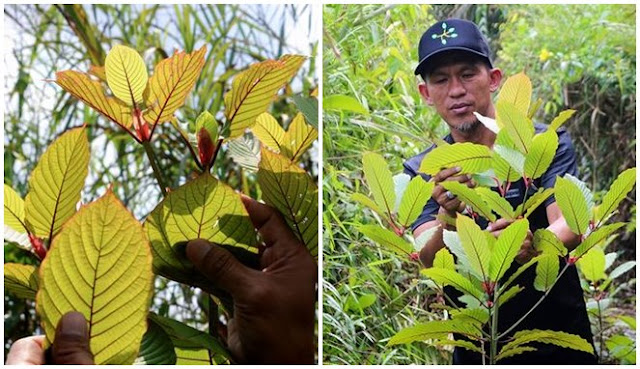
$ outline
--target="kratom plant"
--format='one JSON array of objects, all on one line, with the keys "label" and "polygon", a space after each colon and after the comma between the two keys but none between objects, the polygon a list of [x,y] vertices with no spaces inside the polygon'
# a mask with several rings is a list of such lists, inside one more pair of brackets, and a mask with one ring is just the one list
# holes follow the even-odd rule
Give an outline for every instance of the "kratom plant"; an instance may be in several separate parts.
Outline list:
[{"label": "kratom plant", "polygon": [[[450,305],[441,307],[449,311],[450,320],[421,323],[402,330],[390,339],[389,345],[429,340],[431,344],[459,346],[480,353],[484,363],[495,364],[506,358],[537,349],[527,344],[538,342],[593,353],[593,346],[580,336],[564,332],[547,330],[522,330],[512,333],[527,316],[540,304],[567,269],[576,263],[590,265],[594,248],[626,223],[604,224],[635,184],[636,168],[627,169],[619,175],[598,206],[594,204],[593,197],[585,184],[571,175],[557,178],[554,188],[540,188],[533,192],[533,181],[544,174],[554,158],[558,144],[557,129],[574,113],[570,110],[560,113],[543,133],[535,134],[531,117],[536,108],[530,108],[531,84],[527,76],[519,73],[505,82],[496,102],[497,120],[477,115],[480,121],[497,134],[496,143],[492,150],[486,146],[469,143],[442,144],[427,154],[421,164],[419,172],[432,175],[445,168],[460,167],[462,173],[473,175],[478,187],[470,188],[457,182],[443,182],[439,183],[466,204],[465,210],[454,218],[439,218],[444,222],[454,225],[457,231],[442,230],[445,247],[437,252],[432,267],[420,271],[442,295],[444,286],[450,286],[464,294],[457,303],[444,294]],[[360,232],[383,248],[417,261],[419,251],[433,235],[438,227],[425,231],[414,239],[407,230],[420,214],[431,195],[435,183],[426,181],[419,175],[410,180],[404,173],[393,177],[383,157],[375,153],[364,153],[363,158],[364,175],[373,198],[355,192],[351,198],[369,208],[380,217],[382,225],[360,225]],[[571,231],[580,236],[581,243],[571,252],[547,229],[539,229],[534,234],[533,242],[538,255],[519,267],[512,275],[505,275],[521,247],[529,229],[528,216],[551,195],[555,194],[557,203]],[[540,299],[510,327],[503,331],[498,330],[499,308],[527,287],[543,292]],[[475,221],[479,216],[493,223],[499,217],[514,221],[496,239],[491,233],[480,228]],[[525,181],[525,202],[514,209],[505,198],[511,183],[520,179]],[[517,277],[536,264],[534,286],[522,286],[515,283]],[[451,340],[452,332],[464,336],[466,340]],[[565,260],[565,267],[560,271],[560,258]]]},{"label": "kratom plant", "polygon": [[[150,78],[142,56],[129,47],[117,45],[107,54],[104,67],[91,66],[90,74],[74,71],[57,72],[55,83],[123,129],[138,143],[143,145],[164,198],[141,224],[117,198],[111,188],[96,200],[77,209],[80,193],[88,173],[90,147],[85,126],[68,130],[50,145],[31,174],[26,199],[4,184],[5,239],[31,251],[40,262],[39,266],[4,264],[5,288],[19,297],[34,300],[48,346],[54,338],[55,328],[62,315],[70,311],[80,311],[89,323],[90,345],[96,364],[174,364],[204,360],[209,363],[227,363],[233,360],[210,324],[209,332],[201,332],[178,321],[149,312],[153,289],[154,273],[190,286],[203,287],[206,283],[184,255],[186,241],[202,238],[221,245],[248,264],[256,264],[259,238],[237,193],[209,172],[223,143],[228,142],[230,154],[242,165],[256,170],[263,201],[278,209],[313,256],[317,257],[317,187],[311,176],[296,163],[318,137],[316,129],[307,124],[302,114],[297,115],[284,133],[277,120],[266,112],[279,90],[294,77],[306,58],[298,55],[285,55],[279,60],[269,60],[257,63],[237,75],[224,99],[224,121],[221,127],[214,116],[216,112],[202,112],[195,122],[195,133],[185,133],[173,115],[185,102],[205,63],[206,47],[190,53],[178,52],[157,64]],[[179,131],[201,173],[177,188],[167,189],[151,144],[157,125],[169,122]],[[221,292],[207,300],[222,302],[228,314],[233,314],[228,295]],[[254,136],[263,142],[262,150]],[[218,321],[218,316],[212,316],[210,322]]]}]

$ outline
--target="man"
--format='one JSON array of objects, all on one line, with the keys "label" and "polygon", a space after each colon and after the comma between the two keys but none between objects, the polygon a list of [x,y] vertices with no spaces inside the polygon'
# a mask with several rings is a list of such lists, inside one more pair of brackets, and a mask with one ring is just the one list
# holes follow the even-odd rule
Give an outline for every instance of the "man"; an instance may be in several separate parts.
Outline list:
[{"label": "man", "polygon": [[[419,84],[419,91],[427,104],[433,106],[450,128],[450,134],[443,138],[448,143],[470,142],[492,147],[496,138],[495,134],[478,121],[473,112],[495,119],[495,108],[490,95],[499,89],[502,78],[501,70],[493,67],[487,42],[474,23],[457,19],[450,19],[435,24],[424,33],[419,44],[419,64],[414,73],[421,76],[424,82]],[[571,266],[558,282],[543,302],[511,333],[525,329],[548,329],[578,334],[592,343],[592,336],[581,289],[575,266]],[[446,191],[442,186],[436,184],[432,195],[413,227],[414,237],[433,227],[440,227],[430,241],[421,248],[420,258],[425,267],[431,267],[436,252],[444,246],[442,229],[456,230],[439,219],[438,214],[454,217],[466,206],[451,193]],[[512,274],[518,266],[530,260],[536,253],[532,244],[532,232],[544,227],[553,232],[571,251],[579,242],[579,237],[570,231],[553,197],[551,197],[529,217],[530,231],[507,275]],[[534,346],[539,350],[522,354],[500,361],[501,364],[569,364],[596,363],[595,357],[589,354],[556,346],[539,344]],[[542,295],[533,288],[534,268],[530,268],[515,281],[525,289],[500,309],[499,332],[504,331],[510,327],[534,305]],[[559,145],[554,159],[547,172],[533,184],[537,188],[549,188],[554,186],[556,175],[562,176],[566,173],[577,175],[575,153],[567,132],[562,130],[559,134]],[[405,173],[414,176],[419,174],[428,180],[433,179],[437,184],[446,181],[457,181],[471,187],[476,185],[468,175],[459,173],[459,168],[444,169],[432,177],[417,171],[425,155],[433,149],[434,145],[404,163]],[[521,180],[511,185],[506,197],[514,208],[524,202],[525,182]],[[454,364],[481,364],[480,354],[459,348],[454,351]],[[511,222],[501,218],[491,225],[486,220],[479,218],[478,224],[497,237]],[[546,130],[547,126],[535,124],[536,133]],[[445,293],[456,295],[454,290],[446,288]],[[529,190],[529,196],[536,192]]]},{"label": "man", "polygon": [[[196,240],[189,242],[186,248],[186,255],[196,268],[210,281],[211,285],[229,292],[234,299],[234,316],[228,323],[226,342],[235,362],[241,364],[313,364],[315,351],[314,337],[317,266],[309,252],[293,233],[284,220],[276,210],[247,197],[243,197],[243,202],[254,225],[263,238],[265,246],[260,258],[261,270],[250,269],[235,259],[230,252],[205,240]],[[7,365],[72,364],[93,364],[93,356],[90,350],[88,327],[83,315],[77,312],[71,312],[64,315],[58,324],[50,356],[46,357],[43,346],[45,336],[32,336],[16,341],[12,346],[7,358]]]}]

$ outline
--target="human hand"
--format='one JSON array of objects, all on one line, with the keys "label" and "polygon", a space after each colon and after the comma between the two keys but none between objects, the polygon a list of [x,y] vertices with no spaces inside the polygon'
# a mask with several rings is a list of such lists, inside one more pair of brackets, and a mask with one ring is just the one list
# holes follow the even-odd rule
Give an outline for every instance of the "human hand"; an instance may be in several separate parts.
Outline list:
[{"label": "human hand", "polygon": [[20,339],[13,344],[7,356],[6,365],[32,365],[55,364],[61,365],[68,364],[84,364],[89,365],[94,364],[93,356],[90,350],[88,329],[86,320],[82,314],[77,312],[69,312],[62,317],[57,326],[53,346],[51,352],[51,362],[46,362],[45,357],[45,351],[43,347],[45,336],[33,336]]},{"label": "human hand", "polygon": [[314,359],[314,310],[316,298],[315,286],[317,282],[317,265],[305,247],[295,236],[279,213],[272,208],[247,197],[243,197],[243,202],[253,223],[265,242],[265,248],[260,257],[261,271],[249,268],[238,261],[229,251],[201,239],[191,241],[187,244],[186,255],[194,265],[214,286],[232,294],[234,305],[234,316],[229,321],[227,327],[227,343],[230,351],[238,363],[263,364],[312,364]]},{"label": "human hand", "polygon": [[[527,234],[519,251],[515,258],[516,262],[522,265],[529,261],[539,253],[534,249],[533,244],[533,234],[530,229],[527,229]],[[490,231],[493,236],[497,238],[502,232],[507,227],[514,222],[514,220],[501,218],[494,222],[489,224],[486,230]]]},{"label": "human hand", "polygon": [[462,212],[466,205],[444,188],[438,183],[445,181],[456,181],[465,184],[470,188],[472,188],[476,185],[471,178],[471,175],[457,175],[460,171],[460,167],[455,167],[442,170],[432,177],[432,179],[436,184],[432,192],[432,197],[449,216],[455,216],[455,212]]}]

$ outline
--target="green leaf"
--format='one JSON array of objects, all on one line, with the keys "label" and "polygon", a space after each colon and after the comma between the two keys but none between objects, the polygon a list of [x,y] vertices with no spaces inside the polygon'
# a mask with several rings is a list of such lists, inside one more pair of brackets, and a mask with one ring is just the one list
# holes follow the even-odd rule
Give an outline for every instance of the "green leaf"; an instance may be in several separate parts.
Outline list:
[{"label": "green leaf", "polygon": [[[519,171],[514,168],[503,158],[498,153],[494,151],[491,167],[492,167],[495,175],[500,181],[501,183],[506,182],[514,182],[520,179],[522,174],[523,170]],[[498,146],[509,148],[512,151],[517,152],[513,143],[506,130],[502,130],[497,134],[494,148]],[[522,158],[520,160],[521,154],[515,159],[519,162],[524,162]],[[503,154],[508,155],[504,151]]]},{"label": "green leaf", "polygon": [[296,235],[305,245],[313,257],[317,257],[318,249],[318,227],[317,223],[318,209],[318,189],[311,176],[297,165],[286,158],[263,148],[261,152],[261,159],[258,172],[258,182],[262,191],[262,197],[265,203],[276,208],[283,216]]},{"label": "green leaf", "polygon": [[482,199],[489,207],[492,210],[496,213],[502,218],[509,219],[514,219],[514,211],[510,203],[504,198],[494,191],[489,188],[483,187],[477,187],[473,190],[479,194]]},{"label": "green leaf", "polygon": [[515,280],[518,277],[525,271],[534,264],[538,262],[542,255],[538,255],[526,263],[522,265],[517,269],[515,273],[511,274],[505,283],[501,285],[500,291],[505,291],[507,287],[511,285]]},{"label": "green leaf", "polygon": [[482,353],[482,350],[475,344],[471,342],[463,340],[456,340],[440,339],[440,340],[432,342],[431,344],[435,346],[450,346],[461,347],[471,351],[476,351],[474,352]]},{"label": "green leaf", "polygon": [[405,173],[400,173],[393,176],[394,187],[395,197],[395,203],[394,207],[393,212],[397,213],[402,199],[412,177]]},{"label": "green leaf", "polygon": [[449,333],[456,333],[468,336],[476,337],[481,336],[481,332],[473,325],[461,322],[457,322],[453,320],[447,320],[443,321],[431,321],[424,323],[419,323],[414,326],[402,329],[391,338],[387,345],[389,346],[414,342],[417,341],[424,341],[430,339],[446,339]]},{"label": "green leaf", "polygon": [[453,255],[449,251],[445,246],[436,252],[433,262],[433,267],[442,269],[451,270],[455,271],[455,263]]},{"label": "green leaf", "polygon": [[456,224],[457,232],[469,262],[472,269],[481,276],[483,280],[486,280],[489,274],[489,264],[491,255],[487,245],[487,241],[484,234],[478,225],[470,218],[460,214],[456,219]]},{"label": "green leaf", "polygon": [[[456,257],[457,261],[457,267],[462,271],[468,272],[476,276],[479,280],[483,280],[483,276],[472,267],[468,257],[463,246],[459,236],[457,232],[446,230],[448,229],[443,229],[443,241],[445,244]],[[453,225],[455,226],[455,222]]]},{"label": "green leaf", "polygon": [[628,337],[621,334],[617,334],[612,336],[606,340],[606,344],[607,348],[612,356],[617,359],[624,360],[630,364],[636,364],[636,344],[634,340]]},{"label": "green leaf", "polygon": [[623,322],[628,325],[631,329],[636,330],[636,318],[633,316],[629,316],[619,315],[621,316],[617,316],[617,318],[618,320]]},{"label": "green leaf", "polygon": [[530,119],[526,115],[526,111],[522,112],[511,103],[506,101],[499,101],[496,104],[496,112],[498,125],[503,127],[509,135],[517,150],[526,155],[529,151],[534,134],[534,126]]},{"label": "green leaf", "polygon": [[149,319],[147,330],[142,339],[138,356],[133,364],[136,365],[176,365],[176,356],[172,342],[169,336],[156,323]]},{"label": "green leaf", "polygon": [[625,170],[621,173],[612,184],[609,190],[604,196],[601,204],[597,208],[595,218],[595,223],[598,224],[602,223],[607,216],[615,210],[623,199],[625,198],[627,194],[633,187],[635,183],[636,173],[636,167]]},{"label": "green leaf", "polygon": [[238,194],[229,187],[206,173],[168,193],[166,198],[153,210],[146,220],[144,226],[152,246],[154,272],[172,280],[191,285],[200,286],[207,281],[193,266],[183,253],[186,241],[202,238],[218,244],[247,249],[252,253],[257,251],[254,247],[257,241],[257,235]]},{"label": "green leaf", "polygon": [[461,167],[461,173],[480,173],[486,171],[490,167],[492,159],[491,152],[487,146],[471,143],[455,143],[453,144],[436,147],[425,156],[420,165],[419,171],[427,174],[434,175],[444,168]]},{"label": "green leaf", "polygon": [[363,168],[366,181],[372,193],[376,204],[388,214],[390,218],[395,204],[395,188],[392,175],[384,158],[378,154],[370,152],[363,153]]},{"label": "green leaf", "polygon": [[298,161],[304,153],[318,137],[318,133],[316,129],[306,123],[303,113],[298,113],[294,118],[283,138],[282,154],[289,158],[294,162]]},{"label": "green leaf", "polygon": [[542,228],[535,231],[533,240],[533,244],[536,250],[540,251],[543,253],[547,253],[562,257],[565,257],[568,253],[568,251],[564,244],[560,241],[554,233],[544,228]]},{"label": "green leaf", "polygon": [[[522,153],[515,149],[500,145],[495,144],[493,148],[494,152],[502,159],[507,163],[509,167],[516,171],[518,174],[518,179],[523,172],[524,174],[524,166],[526,158]],[[506,168],[500,168],[501,173],[502,172],[506,171],[505,176],[511,177],[510,171]]]},{"label": "green leaf", "polygon": [[529,227],[529,223],[525,218],[514,222],[507,227],[499,236],[490,257],[489,268],[489,277],[491,281],[499,281],[510,266],[521,247],[526,237]]},{"label": "green leaf", "polygon": [[540,257],[536,266],[536,275],[534,281],[534,288],[539,291],[544,292],[550,289],[553,285],[557,277],[559,270],[559,260],[558,255],[546,253],[542,253]]},{"label": "green leaf", "polygon": [[533,347],[527,346],[518,346],[520,347],[515,347],[509,350],[502,350],[496,357],[496,361],[497,361],[510,357],[521,354],[527,352],[536,351],[537,349]]},{"label": "green leaf", "polygon": [[593,354],[593,346],[583,338],[577,335],[559,331],[543,330],[523,330],[518,332],[513,336],[513,340],[503,346],[500,352],[500,354],[514,349],[530,342],[537,342],[554,345],[575,350],[582,351]]},{"label": "green leaf", "polygon": [[377,225],[362,225],[357,228],[361,233],[374,242],[391,251],[403,256],[407,256],[413,252],[413,248],[411,244],[403,238],[388,230]]},{"label": "green leaf", "polygon": [[596,282],[600,280],[605,278],[605,258],[604,251],[598,247],[594,247],[585,254],[578,260],[576,264],[582,273],[585,279],[592,282]]},{"label": "green leaf", "polygon": [[452,309],[450,311],[453,320],[462,321],[471,324],[475,325],[479,328],[485,325],[488,321],[490,317],[489,311],[485,308],[478,307],[478,308]]},{"label": "green leaf", "polygon": [[522,72],[508,78],[503,85],[498,96],[497,100],[501,102],[508,102],[516,108],[520,112],[524,115],[528,113],[531,100],[532,90],[532,85],[528,76],[527,76]]},{"label": "green leaf", "polygon": [[576,111],[576,110],[569,109],[563,111],[558,114],[558,116],[553,119],[548,128],[548,130],[552,130],[555,131],[570,118],[571,118]]},{"label": "green leaf", "polygon": [[89,323],[90,347],[96,364],[131,364],[137,356],[141,341],[146,328],[146,316],[152,294],[153,274],[151,268],[151,254],[148,241],[140,224],[110,190],[103,197],[82,208],[67,222],[54,240],[40,268],[40,287],[37,297],[36,308],[48,341],[53,342],[57,325],[62,315],[73,310],[83,314]]},{"label": "green leaf", "polygon": [[492,222],[496,221],[496,217],[493,213],[490,206],[484,202],[481,196],[477,192],[470,188],[465,184],[453,181],[445,181],[438,184],[440,185],[452,193],[481,216]]},{"label": "green leaf", "polygon": [[253,133],[260,141],[260,142],[276,152],[280,152],[284,141],[285,131],[275,118],[269,113],[266,112],[259,115],[256,119],[256,124],[250,129]]},{"label": "green leaf", "polygon": [[540,187],[537,192],[527,199],[521,211],[524,211],[524,217],[527,218],[555,192],[554,188],[549,188],[545,189]]},{"label": "green leaf", "polygon": [[[147,108],[143,116],[146,121],[153,125],[171,120],[178,109],[183,106],[190,92],[193,88],[205,64],[206,45],[189,54],[184,51],[174,53],[172,56],[161,61],[155,66],[153,74],[149,80],[148,88],[145,92],[145,100]],[[211,139],[215,142],[218,136],[217,131],[218,126],[215,122],[216,133],[209,132]]]},{"label": "green leaf", "polygon": [[581,235],[585,233],[589,224],[589,215],[587,202],[580,188],[572,181],[561,177],[557,177],[555,187],[555,195],[556,201],[569,227],[573,233]]},{"label": "green leaf", "polygon": [[359,308],[363,310],[368,307],[374,304],[378,297],[374,294],[366,294],[361,296],[358,299],[358,304]]},{"label": "green leaf", "polygon": [[362,106],[358,100],[350,96],[340,95],[331,95],[323,98],[323,110],[329,110],[348,111],[357,113],[365,115],[368,115],[369,112]]},{"label": "green leaf", "polygon": [[634,261],[628,261],[618,266],[612,271],[610,273],[608,277],[610,279],[614,279],[620,276],[630,270],[634,269],[636,262]]},{"label": "green leaf", "polygon": [[25,223],[25,218],[24,201],[17,192],[7,185],[5,183],[4,188],[4,225],[9,227],[17,232],[28,232]]},{"label": "green leaf", "polygon": [[242,136],[228,141],[228,155],[239,165],[243,168],[253,172],[257,172],[260,159],[260,144],[258,140],[246,136]]},{"label": "green leaf", "polygon": [[277,92],[294,76],[307,58],[299,55],[285,55],[278,60],[268,60],[251,65],[248,69],[236,75],[232,83],[232,89],[224,96],[225,112],[230,132],[228,138],[232,139],[242,135],[247,128],[251,128],[255,123],[257,116],[265,112],[276,96]]},{"label": "green leaf", "polygon": [[38,162],[29,179],[29,191],[25,200],[26,223],[31,227],[36,236],[50,239],[76,211],[76,205],[80,199],[80,193],[83,187],[88,172],[89,156],[89,144],[84,127],[69,130],[54,141],[47,149]]},{"label": "green leaf", "polygon": [[350,199],[357,202],[366,207],[372,210],[385,219],[388,219],[388,215],[380,209],[374,201],[368,197],[363,194],[359,193],[355,193],[351,194]]},{"label": "green leaf", "polygon": [[4,263],[4,290],[10,292],[19,298],[26,299],[35,300],[38,287],[38,270],[35,266],[11,263]]},{"label": "green leaf", "polygon": [[150,313],[148,318],[158,325],[169,337],[175,347],[179,347],[185,349],[206,349],[213,353],[220,355],[227,358],[231,358],[230,354],[218,340],[209,334],[202,332],[176,320]]},{"label": "green leaf", "polygon": [[400,205],[398,209],[398,222],[406,228],[410,226],[418,217],[421,214],[424,207],[431,195],[435,184],[434,182],[427,182],[419,175],[411,179],[401,199]]},{"label": "green leaf", "polygon": [[307,121],[312,126],[317,130],[318,128],[318,99],[314,97],[304,97],[301,95],[295,95],[291,97],[299,111],[303,113]]},{"label": "green leaf", "polygon": [[121,45],[115,45],[107,55],[105,61],[105,71],[108,86],[117,98],[129,106],[136,106],[143,101],[143,94],[147,86],[148,76],[144,61],[137,51],[128,47]]},{"label": "green leaf", "polygon": [[582,243],[578,245],[572,253],[575,257],[579,258],[583,255],[587,253],[590,249],[608,237],[614,232],[626,224],[622,222],[618,222],[600,227],[590,234]]},{"label": "green leaf", "polygon": [[584,182],[568,173],[563,177],[573,182],[581,191],[586,203],[589,216],[593,213],[594,205],[593,195],[591,191]]},{"label": "green leaf", "polygon": [[195,131],[196,135],[203,127],[207,131],[211,140],[216,145],[218,140],[219,127],[218,123],[213,115],[207,111],[203,111],[197,118],[195,123]]},{"label": "green leaf", "polygon": [[531,179],[536,179],[542,176],[546,172],[553,160],[558,146],[558,137],[555,131],[551,130],[547,130],[546,132],[534,136],[531,145],[530,150],[525,159],[524,166],[524,173]]},{"label": "green leaf", "polygon": [[524,289],[525,288],[518,285],[515,285],[503,292],[499,295],[497,304],[500,306],[504,305],[504,304]]},{"label": "green leaf", "polygon": [[419,273],[431,279],[436,283],[443,286],[449,285],[462,292],[473,296],[480,300],[484,298],[484,293],[474,286],[470,280],[453,270],[431,267],[433,268],[422,269]]}]

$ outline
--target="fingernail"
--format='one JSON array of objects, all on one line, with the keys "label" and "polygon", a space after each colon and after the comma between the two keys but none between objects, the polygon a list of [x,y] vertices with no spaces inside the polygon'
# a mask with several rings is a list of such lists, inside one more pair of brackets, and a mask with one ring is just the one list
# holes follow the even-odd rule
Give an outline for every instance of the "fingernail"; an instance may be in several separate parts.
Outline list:
[{"label": "fingernail", "polygon": [[491,232],[493,229],[491,225],[489,225],[486,229],[486,230]]},{"label": "fingernail", "polygon": [[61,320],[60,325],[60,333],[66,336],[76,336],[84,338],[88,336],[88,330],[87,323],[84,317],[81,313],[77,312],[71,312],[64,315]]},{"label": "fingernail", "polygon": [[457,172],[461,171],[461,167],[460,166],[456,166],[455,168],[456,172]]},{"label": "fingernail", "polygon": [[199,260],[203,259],[206,254],[208,253],[212,246],[207,240],[201,239],[198,239],[191,241],[187,244],[186,251],[187,258],[193,262],[195,260]]}]

